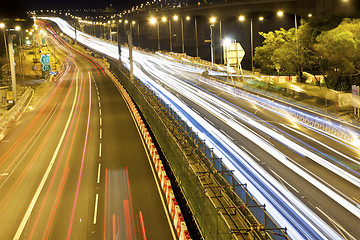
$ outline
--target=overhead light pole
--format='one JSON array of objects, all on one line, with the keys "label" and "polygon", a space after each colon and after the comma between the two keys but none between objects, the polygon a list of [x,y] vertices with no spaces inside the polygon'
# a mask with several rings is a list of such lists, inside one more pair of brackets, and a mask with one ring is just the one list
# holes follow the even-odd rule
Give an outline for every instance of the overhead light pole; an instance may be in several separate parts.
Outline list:
[{"label": "overhead light pole", "polygon": [[[169,21],[169,49],[171,53],[173,51],[172,42],[172,38],[171,23],[171,18],[168,19]],[[162,17],[162,22],[166,22],[167,21],[167,18],[166,17]]]},{"label": "overhead light pole", "polygon": [[195,37],[196,53],[196,57],[199,57],[199,53],[198,40],[198,31],[197,27],[198,29],[197,22],[197,18],[195,17],[194,19],[194,23]]},{"label": "overhead light pole", "polygon": [[160,37],[159,28],[159,24],[156,18],[152,17],[151,19],[150,17],[150,22],[153,26],[154,25],[156,24],[157,30],[157,34],[158,46],[158,50],[160,50]]},{"label": "overhead light pole", "polygon": [[5,25],[4,23],[0,23],[0,28],[4,29],[3,30],[4,43],[6,54],[6,59],[9,59],[9,55],[7,45],[6,37],[5,30],[6,32]]},{"label": "overhead light pole", "polygon": [[[253,27],[253,20],[254,19],[250,18],[250,34],[251,42],[250,40],[251,46],[251,70],[254,75],[254,44]],[[240,16],[239,19],[242,23],[243,22],[245,21],[245,17],[244,16]],[[264,20],[264,17],[260,16],[258,19],[260,22]]]},{"label": "overhead light pole", "polygon": [[215,25],[216,19],[217,18],[211,17],[210,20],[210,36],[211,42],[210,46],[211,50],[211,62],[213,66],[214,63],[215,52],[214,45],[214,34],[213,29]]},{"label": "overhead light pole", "polygon": [[14,105],[17,101],[17,94],[16,81],[15,64],[14,56],[13,41],[13,36],[11,33],[8,37],[9,53],[10,66],[12,82],[12,87],[13,95]]}]

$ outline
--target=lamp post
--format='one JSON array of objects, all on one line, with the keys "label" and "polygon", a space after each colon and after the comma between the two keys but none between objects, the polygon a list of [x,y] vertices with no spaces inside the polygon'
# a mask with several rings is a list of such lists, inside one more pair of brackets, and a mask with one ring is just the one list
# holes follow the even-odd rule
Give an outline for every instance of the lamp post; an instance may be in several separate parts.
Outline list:
[{"label": "lamp post", "polygon": [[17,101],[17,97],[16,80],[14,56],[13,41],[13,35],[10,34],[8,37],[9,53],[9,57],[11,73],[12,83],[12,87],[14,103],[18,102]]},{"label": "lamp post", "polygon": [[132,47],[133,49],[132,40],[132,25],[134,24],[130,24],[129,29],[127,32],[128,34],[128,39],[129,53],[130,69],[130,80],[134,80],[133,69],[133,60]]},{"label": "lamp post", "polygon": [[0,28],[4,29],[3,30],[4,42],[6,54],[6,59],[9,59],[9,55],[7,47],[7,44],[5,32],[5,25],[4,23],[0,23]]},{"label": "lamp post", "polygon": [[196,51],[196,57],[199,57],[199,53],[198,42],[198,35],[197,22],[197,18],[195,18],[194,21],[195,39]]},{"label": "lamp post", "polygon": [[181,16],[180,20],[181,30],[181,35],[182,39],[181,37],[182,41],[182,53],[184,53],[185,52],[184,47],[184,26],[183,19]]},{"label": "lamp post", "polygon": [[158,46],[158,50],[160,50],[160,37],[159,28],[159,24],[156,18],[152,17],[151,19],[150,17],[150,22],[152,25],[156,24],[157,30],[157,34]]},{"label": "lamp post", "polygon": [[111,21],[108,21],[109,29],[109,41],[112,42],[112,34],[111,25]]},{"label": "lamp post", "polygon": [[[173,51],[172,44],[172,38],[171,23],[171,18],[169,18],[169,49],[171,53]],[[166,22],[167,20],[167,18],[166,17],[162,17],[162,22]]]},{"label": "lamp post", "polygon": [[[294,13],[294,20],[295,36],[296,52],[297,56],[297,60],[300,61],[299,66],[299,77],[301,77],[302,73],[300,57],[301,57],[299,52],[300,46],[299,48],[298,33],[298,28],[297,15],[298,14]],[[281,17],[284,15],[284,12],[280,10],[277,13],[278,16]],[[312,14],[308,14],[308,17],[311,18],[312,16]]]},{"label": "lamp post", "polygon": [[[252,72],[254,75],[254,45],[253,28],[253,18],[250,18],[250,34],[251,42],[250,40],[251,44],[251,66]],[[245,17],[244,16],[240,16],[239,19],[241,22],[245,21]],[[260,16],[258,19],[260,22],[264,20],[264,17]]]},{"label": "lamp post", "polygon": [[214,46],[214,41],[213,37],[214,33],[213,34],[213,29],[215,25],[214,25],[216,21],[216,18],[212,17],[210,19],[210,36],[211,42],[210,46],[211,50],[211,61],[212,65],[214,64],[214,60],[215,54],[214,49],[215,51]]}]

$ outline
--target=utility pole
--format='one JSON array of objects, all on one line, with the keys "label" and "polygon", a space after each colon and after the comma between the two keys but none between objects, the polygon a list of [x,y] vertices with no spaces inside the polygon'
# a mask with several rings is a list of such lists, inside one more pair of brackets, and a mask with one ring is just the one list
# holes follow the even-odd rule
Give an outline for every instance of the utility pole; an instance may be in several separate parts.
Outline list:
[{"label": "utility pole", "polygon": [[172,43],[172,31],[171,27],[172,29],[171,24],[171,18],[169,18],[169,38],[170,44],[169,42],[170,46],[170,52],[174,51],[173,50]]},{"label": "utility pole", "polygon": [[75,45],[77,45],[77,34],[76,21],[74,25],[75,31]]},{"label": "utility pole", "polygon": [[211,62],[213,66],[214,62],[214,41],[213,37],[214,39],[213,34],[214,36],[213,30],[214,26],[212,23],[210,26],[210,31],[211,47]]},{"label": "utility pole", "polygon": [[120,28],[120,24],[118,23],[117,33],[118,43],[118,49],[119,59],[119,63],[122,64],[121,59],[121,37],[120,30],[121,32]]},{"label": "utility pole", "polygon": [[130,29],[127,31],[128,35],[128,41],[129,53],[130,69],[130,80],[134,80],[133,71],[133,63],[132,48],[133,48],[132,41],[132,24],[130,24]]},{"label": "utility pole", "polygon": [[195,30],[195,34],[196,50],[196,57],[199,57],[199,53],[198,42],[198,34],[197,19],[196,16],[194,20]]},{"label": "utility pole", "polygon": [[9,55],[10,65],[12,81],[12,84],[13,98],[15,104],[17,101],[17,97],[16,80],[15,66],[14,57],[13,40],[13,35],[10,34],[8,38]]},{"label": "utility pole", "polygon": [[184,28],[183,17],[181,17],[180,20],[181,27],[181,31],[182,39],[181,37],[182,41],[182,53],[186,52],[185,51],[184,40]]}]

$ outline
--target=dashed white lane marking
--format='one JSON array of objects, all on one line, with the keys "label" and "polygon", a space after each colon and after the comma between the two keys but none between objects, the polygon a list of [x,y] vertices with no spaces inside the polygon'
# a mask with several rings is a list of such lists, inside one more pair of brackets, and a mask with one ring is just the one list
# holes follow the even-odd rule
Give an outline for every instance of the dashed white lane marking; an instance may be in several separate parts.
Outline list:
[{"label": "dashed white lane marking", "polygon": [[101,157],[101,156],[102,152],[101,154],[102,148],[102,143],[100,141],[99,148],[99,157]]},{"label": "dashed white lane marking", "polygon": [[100,175],[101,165],[99,162],[98,169],[98,174],[97,179],[97,183],[100,183]]},{"label": "dashed white lane marking", "polygon": [[98,194],[96,194],[95,205],[94,216],[93,220],[93,224],[96,224],[97,219],[97,215],[98,203]]},{"label": "dashed white lane marking", "polygon": [[99,100],[98,105],[99,103],[99,108],[101,108],[101,104]]},{"label": "dashed white lane marking", "polygon": [[102,139],[102,128],[100,128],[100,139]]},{"label": "dashed white lane marking", "polygon": [[102,118],[100,116],[100,126],[102,126]]},{"label": "dashed white lane marking", "polygon": [[45,184],[59,152],[68,129],[71,121],[71,117],[73,116],[77,99],[78,87],[78,78],[79,72],[78,70],[76,77],[76,88],[75,95],[73,100],[72,107],[65,126],[57,146],[46,171],[32,199],[18,228],[13,239],[14,240],[19,240],[22,233],[36,203],[43,188]]}]

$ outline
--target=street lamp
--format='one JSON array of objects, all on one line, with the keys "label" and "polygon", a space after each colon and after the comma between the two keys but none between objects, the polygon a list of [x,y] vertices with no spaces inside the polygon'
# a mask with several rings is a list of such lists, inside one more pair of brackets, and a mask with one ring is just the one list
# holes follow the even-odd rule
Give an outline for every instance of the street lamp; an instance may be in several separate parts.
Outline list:
[{"label": "street lamp", "polygon": [[[172,42],[172,38],[171,23],[171,18],[168,19],[169,20],[169,49],[171,53],[173,51]],[[161,18],[161,21],[165,23],[167,20],[167,18],[164,16]]]},{"label": "street lamp", "polygon": [[[184,33],[184,28],[183,17],[180,17],[181,33],[182,50],[182,54],[183,53],[185,52]],[[174,21],[176,21],[180,18],[176,15],[173,16]],[[190,20],[190,17],[188,16],[187,15],[186,20]]]},{"label": "street lamp", "polygon": [[9,55],[7,47],[7,44],[5,32],[5,25],[4,23],[0,23],[0,28],[4,29],[3,30],[4,42],[6,54],[6,59],[9,59]]},{"label": "street lamp", "polygon": [[150,20],[150,24],[155,25],[156,23],[157,30],[158,46],[158,50],[160,50],[160,40],[159,25],[157,19],[153,17],[151,17]]},{"label": "street lamp", "polygon": [[[250,18],[250,23],[251,39],[251,65],[252,73],[254,73],[254,47],[253,26],[253,18]],[[243,22],[246,20],[245,16],[240,16],[239,19],[242,23]],[[259,21],[263,21],[264,19],[265,18],[261,16],[258,19]]]},{"label": "street lamp", "polygon": [[195,34],[196,50],[196,57],[199,57],[199,53],[198,42],[198,34],[197,19],[195,16],[194,21],[194,28]]},{"label": "street lamp", "polygon": [[112,41],[112,32],[111,25],[111,21],[108,21],[109,29],[109,39],[111,43]]},{"label": "street lamp", "polygon": [[211,51],[211,62],[213,66],[214,62],[214,54],[215,56],[214,49],[215,51],[214,46],[214,41],[213,37],[214,33],[213,34],[213,29],[215,25],[216,19],[215,17],[211,17],[210,20],[210,31],[211,47],[210,45]]}]

